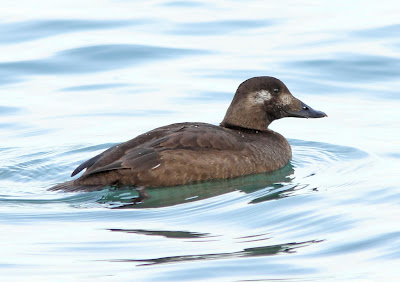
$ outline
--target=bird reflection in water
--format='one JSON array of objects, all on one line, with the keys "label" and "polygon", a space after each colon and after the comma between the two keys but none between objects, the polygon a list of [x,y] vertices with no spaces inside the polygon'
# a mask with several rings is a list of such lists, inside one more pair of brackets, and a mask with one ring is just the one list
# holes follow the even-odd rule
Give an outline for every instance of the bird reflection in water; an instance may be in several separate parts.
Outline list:
[{"label": "bird reflection in water", "polygon": [[153,208],[170,206],[209,198],[233,192],[249,194],[259,191],[264,191],[264,193],[260,193],[251,199],[250,203],[254,203],[286,197],[289,192],[299,188],[295,183],[291,183],[294,177],[294,171],[293,167],[290,163],[283,168],[277,171],[272,172],[240,177],[232,179],[224,179],[198,183],[194,184],[160,188],[154,187],[150,187],[146,188],[142,187],[127,187],[125,189],[109,187],[98,202],[107,206],[118,209],[125,208]]}]

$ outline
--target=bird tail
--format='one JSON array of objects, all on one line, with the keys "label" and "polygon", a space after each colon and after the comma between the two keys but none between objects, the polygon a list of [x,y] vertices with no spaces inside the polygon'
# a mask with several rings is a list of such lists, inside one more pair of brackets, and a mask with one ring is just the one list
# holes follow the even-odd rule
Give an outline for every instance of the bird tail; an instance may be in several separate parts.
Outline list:
[{"label": "bird tail", "polygon": [[81,185],[73,183],[76,181],[72,180],[66,182],[60,183],[48,189],[50,191],[56,191],[71,192],[86,191],[84,192],[96,191],[101,190],[105,188],[105,185]]}]

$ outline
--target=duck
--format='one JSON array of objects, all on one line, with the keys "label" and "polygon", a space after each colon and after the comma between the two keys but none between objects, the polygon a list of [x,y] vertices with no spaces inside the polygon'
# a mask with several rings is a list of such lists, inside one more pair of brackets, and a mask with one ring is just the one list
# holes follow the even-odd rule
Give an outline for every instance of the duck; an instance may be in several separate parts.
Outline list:
[{"label": "duck", "polygon": [[206,181],[221,179],[228,179],[253,174],[265,173],[279,170],[289,163],[292,157],[292,151],[289,142],[280,134],[267,127],[274,121],[285,117],[308,118],[320,118],[328,116],[323,112],[315,110],[293,96],[285,84],[277,78],[266,76],[249,78],[240,84],[222,122],[218,125],[196,122],[175,123],[157,128],[142,134],[128,141],[114,146],[84,162],[73,171],[71,177],[86,169],[79,178],[55,185],[48,190],[56,191],[60,190],[67,192],[100,190],[109,187],[164,187],[184,185]]}]

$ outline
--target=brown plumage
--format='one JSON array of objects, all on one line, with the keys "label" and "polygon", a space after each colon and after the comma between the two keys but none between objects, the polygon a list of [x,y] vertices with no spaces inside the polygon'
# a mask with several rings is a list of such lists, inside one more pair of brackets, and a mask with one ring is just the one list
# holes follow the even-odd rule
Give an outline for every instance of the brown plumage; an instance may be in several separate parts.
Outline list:
[{"label": "brown plumage", "polygon": [[179,123],[158,128],[138,136],[133,139],[115,146],[94,157],[83,163],[74,170],[72,177],[86,168],[84,174],[78,179],[62,183],[50,188],[50,190],[77,191],[90,191],[102,189],[106,186],[128,186],[153,187],[181,185],[214,179],[231,178],[251,174],[274,171],[286,165],[291,160],[291,149],[289,144],[283,136],[269,129],[268,126],[273,120],[285,117],[296,117],[315,118],[327,116],[322,112],[316,111],[292,96],[286,86],[278,79],[271,77],[256,77],[247,80],[240,85],[222,123],[218,126],[202,123]]}]

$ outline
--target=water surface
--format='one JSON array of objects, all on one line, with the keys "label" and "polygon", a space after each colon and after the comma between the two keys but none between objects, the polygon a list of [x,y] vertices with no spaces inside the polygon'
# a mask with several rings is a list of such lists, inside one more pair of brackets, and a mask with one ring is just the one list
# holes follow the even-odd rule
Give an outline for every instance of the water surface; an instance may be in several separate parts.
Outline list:
[{"label": "water surface", "polygon": [[[163,1],[105,1],[98,3],[71,1],[18,1],[3,4],[0,26],[0,243],[0,275],[6,281],[28,280],[193,281],[253,281],[275,279],[302,281],[340,280],[383,281],[399,279],[400,197],[398,191],[400,158],[399,101],[400,73],[399,4],[393,0],[378,4],[370,1],[324,3],[304,1],[263,2]],[[108,189],[87,193],[63,193],[46,191],[53,185],[70,179],[70,174],[80,163],[114,145],[156,127],[175,122],[196,121],[218,124],[222,119],[237,87],[244,79],[260,75],[276,76],[285,82],[292,94],[311,106],[328,114],[328,118],[313,120],[288,118],[274,122],[270,127],[288,138],[293,150],[293,159],[286,167],[276,172],[227,180],[147,191],[152,197],[141,203],[131,204],[138,196],[137,191]]]}]

